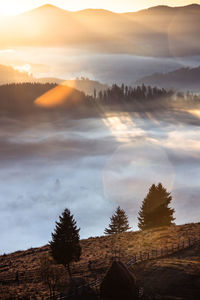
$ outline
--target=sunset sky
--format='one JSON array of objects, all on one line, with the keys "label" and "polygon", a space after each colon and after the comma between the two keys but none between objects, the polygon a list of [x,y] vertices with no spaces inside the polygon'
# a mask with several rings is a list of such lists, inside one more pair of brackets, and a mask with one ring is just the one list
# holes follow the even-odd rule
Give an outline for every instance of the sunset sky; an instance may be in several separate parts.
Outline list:
[{"label": "sunset sky", "polygon": [[[159,5],[182,6],[194,3],[193,1],[187,0],[164,0],[166,1],[158,0],[142,0],[138,1],[130,0],[109,0],[111,1],[105,0],[76,0],[72,1],[64,0],[48,0],[50,1],[42,0],[8,0],[0,2],[0,15],[15,15],[23,12],[37,7],[48,3],[53,5],[58,6],[67,10],[75,11],[87,8],[101,8],[106,9],[117,12],[135,11],[149,7]],[[200,4],[200,1],[194,2]]]}]

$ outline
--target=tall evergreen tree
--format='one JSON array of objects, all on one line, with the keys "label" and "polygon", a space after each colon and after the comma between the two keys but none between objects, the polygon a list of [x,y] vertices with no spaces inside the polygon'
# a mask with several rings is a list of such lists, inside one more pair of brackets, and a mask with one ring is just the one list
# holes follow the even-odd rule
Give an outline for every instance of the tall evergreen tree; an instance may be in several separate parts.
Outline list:
[{"label": "tall evergreen tree", "polygon": [[142,230],[155,227],[164,226],[168,226],[172,225],[175,218],[173,217],[174,211],[174,209],[170,208],[169,205],[172,199],[171,194],[163,187],[161,183],[160,182],[157,186],[154,184],[151,186],[147,195],[143,201],[139,214],[138,221],[139,221],[138,226]]},{"label": "tall evergreen tree", "polygon": [[126,231],[132,228],[129,226],[128,218],[124,210],[119,207],[121,206],[118,206],[115,212],[110,219],[111,222],[110,223],[108,227],[109,228],[105,228],[104,233],[110,235],[110,234],[121,233]]},{"label": "tall evergreen tree", "polygon": [[52,233],[52,241],[50,242],[50,246],[51,254],[57,263],[64,265],[65,269],[66,267],[71,278],[70,264],[71,262],[79,260],[81,255],[81,247],[79,241],[80,238],[79,233],[80,229],[77,228],[76,223],[76,222],[71,214],[69,209],[65,209],[61,216],[59,216],[59,222],[56,222],[56,225],[54,233]]}]

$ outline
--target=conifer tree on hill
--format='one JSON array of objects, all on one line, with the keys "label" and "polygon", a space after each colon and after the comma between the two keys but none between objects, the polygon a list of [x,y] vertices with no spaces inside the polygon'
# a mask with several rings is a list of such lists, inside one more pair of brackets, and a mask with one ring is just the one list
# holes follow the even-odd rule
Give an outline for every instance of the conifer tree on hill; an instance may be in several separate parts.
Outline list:
[{"label": "conifer tree on hill", "polygon": [[128,218],[124,210],[119,207],[121,206],[118,206],[115,212],[110,219],[110,223],[108,227],[109,228],[105,228],[104,233],[108,235],[112,234],[125,232],[131,228],[129,225]]},{"label": "conifer tree on hill", "polygon": [[160,182],[157,186],[154,184],[151,186],[147,195],[143,201],[141,208],[140,208],[138,220],[139,221],[138,226],[141,230],[162,226],[168,226],[172,225],[175,218],[173,217],[174,211],[174,209],[170,208],[169,205],[171,202],[172,198],[170,193],[163,187],[161,183]]},{"label": "conifer tree on hill", "polygon": [[51,254],[54,259],[58,264],[62,264],[65,268],[67,268],[69,275],[71,278],[70,264],[71,262],[79,260],[81,255],[81,247],[79,242],[80,238],[79,233],[80,229],[77,228],[76,223],[76,222],[71,214],[69,209],[65,209],[61,216],[59,216],[59,220],[56,224],[55,230],[52,234],[52,241],[49,243],[50,245]]}]

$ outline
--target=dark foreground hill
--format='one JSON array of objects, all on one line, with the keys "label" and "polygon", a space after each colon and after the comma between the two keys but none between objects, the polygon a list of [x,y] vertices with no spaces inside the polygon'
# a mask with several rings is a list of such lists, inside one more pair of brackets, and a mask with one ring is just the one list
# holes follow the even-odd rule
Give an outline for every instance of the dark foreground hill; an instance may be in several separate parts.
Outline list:
[{"label": "dark foreground hill", "polygon": [[164,258],[143,263],[137,265],[133,268],[133,272],[137,275],[138,284],[143,286],[146,295],[148,295],[150,299],[166,299],[182,300],[180,299],[189,300],[196,300],[200,299],[200,243],[187,250],[180,251],[180,252],[169,257]]},{"label": "dark foreground hill", "polygon": [[[106,271],[111,264],[111,260],[116,250],[121,261],[126,262],[136,254],[139,256],[153,250],[170,249],[181,245],[187,243],[188,239],[199,239],[200,233],[200,222],[191,224],[160,228],[144,231],[130,232],[112,236],[106,236],[89,238],[81,241],[82,249],[82,256],[80,262],[74,264],[72,268],[73,277],[76,282],[90,282],[97,278],[104,276]],[[199,286],[200,276],[200,246],[198,241],[193,247],[179,251],[177,249],[175,254],[147,261],[141,262],[131,267],[131,271],[135,274],[138,285],[144,293],[143,299],[171,299],[200,300],[200,294]],[[24,251],[18,251],[14,253],[2,255],[0,258],[0,289],[1,299],[16,299],[17,295],[21,299],[40,299],[43,297],[47,298],[49,293],[48,287],[42,280],[39,274],[40,262],[41,258],[45,255],[49,255],[49,248],[47,245],[40,248],[34,248]],[[56,287],[56,292],[67,290],[70,280],[66,280],[64,284]],[[63,272],[61,266],[56,266],[59,270]]]},{"label": "dark foreground hill", "polygon": [[49,111],[53,108],[54,112],[58,110],[61,111],[64,109],[68,109],[75,106],[81,106],[81,104],[86,98],[85,94],[81,92],[74,88],[68,86],[62,85],[58,86],[57,84],[49,83],[44,84],[36,83],[24,83],[20,84],[14,84],[4,85],[0,86],[0,112],[5,115],[10,115],[18,117],[28,116],[31,114],[38,114]]},{"label": "dark foreground hill", "polygon": [[[41,114],[46,114],[50,117],[58,114],[68,114],[68,116],[76,115],[77,116],[99,116],[106,111],[110,109],[123,111],[141,109],[155,108],[155,100],[157,109],[158,109],[158,102],[162,107],[167,99],[167,105],[172,100],[173,92],[162,89],[160,89],[142,86],[136,88],[113,85],[112,87],[102,91],[95,90],[95,92],[93,96],[85,94],[74,87],[72,82],[69,82],[69,86],[65,84],[58,85],[54,83],[47,83],[43,84],[39,83],[25,83],[4,85],[0,86],[0,111],[2,115],[17,117],[41,116]],[[78,83],[80,90],[83,85],[88,85],[88,80],[83,80]],[[105,85],[101,87],[105,89]],[[97,87],[100,89],[101,85]]]}]

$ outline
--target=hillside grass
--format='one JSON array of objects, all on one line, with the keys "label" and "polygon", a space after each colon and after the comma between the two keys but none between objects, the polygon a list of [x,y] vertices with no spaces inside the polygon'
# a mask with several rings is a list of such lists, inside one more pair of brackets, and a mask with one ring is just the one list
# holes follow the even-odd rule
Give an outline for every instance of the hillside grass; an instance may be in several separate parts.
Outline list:
[{"label": "hillside grass", "polygon": [[[147,252],[156,249],[161,249],[175,245],[189,238],[200,238],[200,223],[187,224],[175,226],[158,228],[144,231],[133,231],[110,236],[92,237],[87,239],[81,240],[82,252],[81,261],[72,265],[72,272],[74,277],[78,278],[82,278],[87,281],[91,281],[100,276],[103,276],[110,265],[112,258],[115,254],[115,251],[120,252],[120,259],[125,262],[129,260],[134,254],[141,252]],[[16,299],[16,295],[20,295],[20,299],[41,299],[41,296],[48,296],[48,287],[43,283],[38,275],[38,270],[40,265],[40,261],[44,254],[49,254],[49,246],[47,245],[40,248],[33,248],[23,251],[18,251],[13,253],[0,256],[0,292],[2,299]],[[144,285],[142,278],[148,278],[153,270],[161,270],[174,269],[178,272],[183,269],[192,274],[192,269],[196,275],[200,262],[200,255],[191,248],[186,250],[187,256],[181,257],[181,252],[177,255],[173,255],[168,258],[159,259],[140,264],[137,268],[136,265],[133,270],[140,285]],[[19,274],[19,282],[11,281],[8,283],[3,283],[3,280],[15,278],[17,271]],[[146,291],[152,291],[147,284]],[[140,267],[141,265],[145,266],[141,271]]]}]

